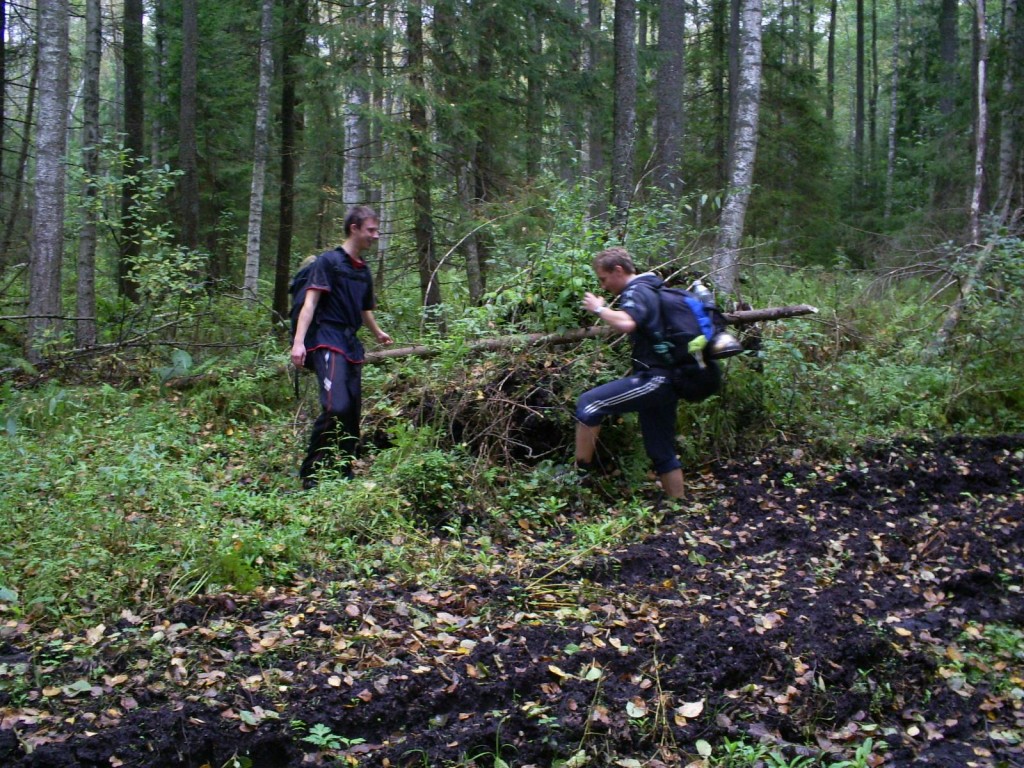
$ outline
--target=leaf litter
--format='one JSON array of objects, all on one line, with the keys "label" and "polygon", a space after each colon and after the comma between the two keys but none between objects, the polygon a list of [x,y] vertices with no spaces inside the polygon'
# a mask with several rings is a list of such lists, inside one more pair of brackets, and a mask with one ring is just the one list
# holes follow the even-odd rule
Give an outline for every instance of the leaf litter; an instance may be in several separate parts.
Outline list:
[{"label": "leaf litter", "polygon": [[287,588],[197,598],[146,619],[126,610],[116,623],[99,624],[74,637],[57,632],[42,637],[8,612],[0,614],[0,764],[14,768],[66,766],[295,766],[592,765],[703,766],[725,740],[765,745],[783,755],[848,759],[871,738],[870,765],[991,766],[1024,764],[1024,562],[1024,435],[989,438],[955,437],[872,447],[843,465],[818,466],[770,457],[720,467],[699,477],[687,505],[665,517],[654,536],[566,563],[525,562],[509,550],[490,576],[470,575],[444,590],[384,580],[370,585],[306,578]]}]

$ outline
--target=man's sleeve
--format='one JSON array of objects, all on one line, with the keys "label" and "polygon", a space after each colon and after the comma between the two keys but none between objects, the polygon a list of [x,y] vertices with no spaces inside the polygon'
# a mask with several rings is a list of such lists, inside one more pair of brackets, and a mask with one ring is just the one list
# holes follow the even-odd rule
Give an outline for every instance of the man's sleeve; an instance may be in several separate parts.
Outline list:
[{"label": "man's sleeve", "polygon": [[327,254],[322,254],[315,262],[309,276],[308,285],[308,289],[331,292],[331,273],[328,264],[330,260]]},{"label": "man's sleeve", "polygon": [[632,286],[623,293],[620,308],[628,314],[636,323],[638,327],[642,326],[652,315],[651,299],[655,298],[653,290],[644,290],[643,286]]}]

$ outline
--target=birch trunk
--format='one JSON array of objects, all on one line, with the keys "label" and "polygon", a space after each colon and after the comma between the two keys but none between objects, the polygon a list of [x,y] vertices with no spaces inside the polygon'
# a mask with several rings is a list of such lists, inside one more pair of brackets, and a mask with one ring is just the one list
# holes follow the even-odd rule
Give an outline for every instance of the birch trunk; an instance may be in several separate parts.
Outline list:
[{"label": "birch trunk", "polygon": [[258,296],[258,282],[260,269],[261,239],[268,147],[270,101],[270,87],[273,75],[272,39],[273,31],[273,12],[274,0],[262,0],[259,53],[259,67],[254,138],[254,158],[248,221],[246,258],[243,289],[243,297],[254,302]]},{"label": "birch trunk", "polygon": [[743,0],[740,60],[736,130],[731,142],[733,149],[728,193],[723,208],[712,264],[713,268],[712,279],[718,289],[726,294],[734,291],[739,269],[738,255],[743,232],[745,216],[751,191],[757,146],[760,104],[762,33],[761,29],[762,11],[761,0]]},{"label": "birch trunk", "polygon": [[978,58],[976,64],[976,82],[977,108],[975,132],[975,157],[974,180],[971,199],[969,222],[971,241],[976,245],[981,242],[981,214],[984,186],[984,163],[987,144],[988,121],[987,85],[988,36],[987,31],[986,6],[985,0],[975,0],[977,33],[978,37]]},{"label": "birch trunk", "polygon": [[888,130],[888,136],[885,199],[884,204],[884,220],[888,221],[891,217],[893,201],[897,137],[896,133],[898,112],[898,96],[899,74],[901,18],[901,5],[900,0],[895,0],[892,50],[890,96],[890,110]]}]

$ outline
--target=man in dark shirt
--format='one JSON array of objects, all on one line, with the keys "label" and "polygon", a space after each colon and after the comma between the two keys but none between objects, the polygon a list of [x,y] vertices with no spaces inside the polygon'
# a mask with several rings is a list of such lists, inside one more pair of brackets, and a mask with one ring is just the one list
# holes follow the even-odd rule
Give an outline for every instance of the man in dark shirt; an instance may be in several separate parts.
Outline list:
[{"label": "man in dark shirt", "polygon": [[638,415],[645,448],[667,496],[677,498],[685,493],[682,470],[675,448],[676,413],[681,390],[685,394],[692,387],[717,387],[721,371],[713,360],[698,370],[687,371],[687,382],[677,381],[680,372],[669,370],[654,349],[655,338],[660,322],[660,306],[656,289],[662,285],[662,280],[652,273],[637,274],[631,255],[624,248],[612,248],[595,255],[593,267],[602,289],[620,298],[618,310],[607,307],[603,299],[589,292],[584,295],[583,307],[619,332],[631,334],[633,365],[632,375],[589,389],[578,399],[575,454],[577,466],[584,471],[592,468],[602,421],[605,416],[634,412]]},{"label": "man in dark shirt", "polygon": [[[364,349],[356,334],[361,325],[366,325],[381,344],[392,344],[392,338],[379,328],[373,313],[375,306],[372,275],[361,255],[379,239],[379,218],[372,208],[356,205],[347,213],[344,223],[345,241],[340,247],[319,255],[311,272],[303,306],[298,318],[290,358],[296,367],[304,367],[309,356],[318,379],[322,411],[313,426],[306,456],[300,468],[300,477],[305,489],[316,487],[316,472],[331,464],[337,465],[345,475],[351,477],[351,461],[359,444],[361,407],[361,370],[364,359]],[[311,337],[306,337],[315,316],[317,322]]]}]

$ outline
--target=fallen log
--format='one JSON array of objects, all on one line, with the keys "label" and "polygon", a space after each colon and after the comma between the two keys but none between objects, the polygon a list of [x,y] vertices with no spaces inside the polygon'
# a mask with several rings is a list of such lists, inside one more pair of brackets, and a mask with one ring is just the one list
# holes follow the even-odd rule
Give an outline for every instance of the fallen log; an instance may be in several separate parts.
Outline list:
[{"label": "fallen log", "polygon": [[[574,343],[587,339],[615,335],[615,331],[608,326],[596,325],[591,327],[574,329],[560,333],[544,333],[515,335],[474,341],[466,344],[469,352],[483,352],[522,347],[551,346]],[[740,310],[723,314],[729,325],[740,326],[818,313],[817,308],[809,305],[794,305],[753,310]],[[366,354],[366,362],[370,364],[382,363],[388,360],[405,357],[431,357],[440,353],[439,349],[423,345],[377,349]]]},{"label": "fallen log", "polygon": [[[560,333],[525,334],[478,340],[466,344],[468,351],[476,353],[524,347],[551,346],[576,343],[588,339],[615,335],[615,331],[608,326],[596,325],[590,327],[574,329]],[[818,313],[818,308],[808,305],[793,305],[753,310],[740,310],[723,314],[729,325],[740,326]],[[401,347],[381,348],[367,353],[364,360],[368,364],[380,364],[396,358],[412,357],[427,358],[439,355],[442,350],[426,345],[415,345]],[[219,379],[220,372],[210,372],[187,376],[177,377],[164,382],[165,387],[177,390],[187,389],[201,383],[207,384]],[[280,366],[284,372],[294,371],[290,363]]]}]

